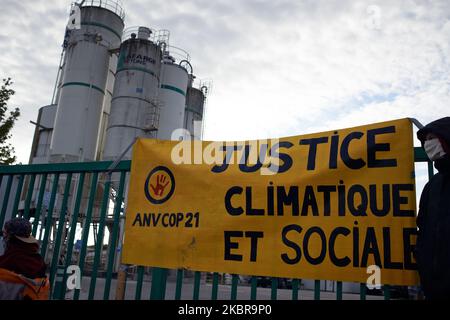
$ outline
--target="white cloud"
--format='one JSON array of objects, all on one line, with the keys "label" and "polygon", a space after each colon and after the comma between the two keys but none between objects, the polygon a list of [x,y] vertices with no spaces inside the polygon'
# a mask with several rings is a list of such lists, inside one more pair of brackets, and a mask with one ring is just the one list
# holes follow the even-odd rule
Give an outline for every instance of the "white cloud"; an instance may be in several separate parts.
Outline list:
[{"label": "white cloud", "polygon": [[[172,0],[146,2],[130,0],[125,3],[127,25],[147,25],[156,29],[169,29],[171,33],[171,44],[186,49],[191,55],[195,73],[200,78],[211,78],[214,82],[214,89],[208,101],[205,139],[224,140],[275,137],[294,135],[405,117],[414,117],[425,123],[448,114],[450,99],[450,42],[450,4],[447,0],[437,1],[311,1],[217,1],[195,0],[181,2]],[[11,103],[21,107],[22,116],[15,129],[13,141],[20,161],[27,162],[34,128],[28,121],[36,119],[38,107],[50,103],[70,1],[21,1],[3,0],[0,15],[0,76],[13,76],[17,93]]]}]

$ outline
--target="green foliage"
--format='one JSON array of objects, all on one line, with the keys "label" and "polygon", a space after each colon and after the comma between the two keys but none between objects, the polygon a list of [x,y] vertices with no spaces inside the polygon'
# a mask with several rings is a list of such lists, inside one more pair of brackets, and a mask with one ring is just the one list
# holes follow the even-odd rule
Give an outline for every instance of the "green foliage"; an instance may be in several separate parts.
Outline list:
[{"label": "green foliage", "polygon": [[12,111],[8,111],[8,102],[15,93],[15,91],[10,88],[13,83],[10,78],[6,78],[8,79],[3,79],[3,83],[0,89],[0,165],[10,165],[16,161],[16,157],[14,154],[15,151],[11,144],[7,142],[11,137],[11,129],[13,128],[15,121],[19,118],[20,114],[19,108],[16,108]]}]

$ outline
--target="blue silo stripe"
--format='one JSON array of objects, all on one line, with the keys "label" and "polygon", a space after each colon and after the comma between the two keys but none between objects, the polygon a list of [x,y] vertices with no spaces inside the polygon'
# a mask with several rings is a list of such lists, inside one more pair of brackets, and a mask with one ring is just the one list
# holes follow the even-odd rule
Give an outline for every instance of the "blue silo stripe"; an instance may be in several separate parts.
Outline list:
[{"label": "blue silo stripe", "polygon": [[91,88],[96,90],[102,93],[103,94],[105,94],[105,91],[102,89],[96,86],[88,84],[89,83],[79,82],[67,82],[69,83],[65,83],[60,87],[75,86],[82,86]]},{"label": "blue silo stripe", "polygon": [[120,41],[122,37],[121,36],[118,32],[106,25],[100,23],[92,22],[81,22],[81,25],[94,26],[98,27],[103,28],[111,32],[116,35],[119,39]]},{"label": "blue silo stripe", "polygon": [[162,84],[161,87],[163,89],[171,90],[181,94],[184,96],[186,96],[186,93],[182,90],[176,87],[170,85],[166,85]]},{"label": "blue silo stripe", "polygon": [[117,75],[120,72],[129,70],[140,71],[149,74],[153,76],[159,80],[158,76],[156,76],[156,74],[151,71],[144,68],[134,67],[123,67],[125,68],[118,69],[116,72]]}]

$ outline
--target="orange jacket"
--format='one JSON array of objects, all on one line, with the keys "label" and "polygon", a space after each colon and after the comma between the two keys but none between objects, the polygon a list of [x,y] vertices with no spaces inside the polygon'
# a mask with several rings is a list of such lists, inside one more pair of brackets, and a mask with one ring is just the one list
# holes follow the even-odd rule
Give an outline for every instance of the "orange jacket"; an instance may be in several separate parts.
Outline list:
[{"label": "orange jacket", "polygon": [[24,277],[24,276],[5,269],[0,268],[0,300],[48,300],[49,296],[50,289],[50,285],[49,281],[47,277],[41,278],[32,279]]}]

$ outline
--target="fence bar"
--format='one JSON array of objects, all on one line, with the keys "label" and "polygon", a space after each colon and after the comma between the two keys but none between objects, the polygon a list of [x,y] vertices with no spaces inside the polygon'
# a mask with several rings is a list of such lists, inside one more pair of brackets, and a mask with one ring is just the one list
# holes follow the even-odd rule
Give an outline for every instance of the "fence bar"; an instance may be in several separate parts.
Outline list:
[{"label": "fence bar", "polygon": [[182,287],[183,279],[183,269],[178,269],[177,272],[177,277],[175,295],[175,300],[181,300]]},{"label": "fence bar", "polygon": [[292,282],[292,300],[299,300],[299,287],[301,283],[301,280],[299,279],[293,279]]},{"label": "fence bar", "polygon": [[122,207],[122,203],[124,199],[123,195],[126,175],[126,172],[121,172],[118,191],[116,195],[114,211],[113,218],[114,223],[113,224],[112,236],[111,237],[112,243],[110,244],[110,248],[108,260],[107,272],[105,284],[104,295],[103,300],[109,300],[111,282],[112,280],[112,274],[115,260],[116,250],[118,239],[119,228],[120,222],[120,214]]},{"label": "fence bar", "polygon": [[152,281],[150,297],[151,300],[164,300],[165,298],[165,289],[167,277],[167,269],[159,268],[153,268],[152,273]]},{"label": "fence bar", "polygon": [[391,298],[390,290],[390,286],[389,285],[385,285],[383,286],[384,296],[384,300],[390,300]]},{"label": "fence bar", "polygon": [[360,283],[360,300],[366,300],[366,288],[367,288],[365,283]]},{"label": "fence bar", "polygon": [[33,193],[34,186],[36,178],[36,174],[33,174],[31,177],[27,191],[27,194],[24,207],[24,212],[23,217],[28,220],[29,218],[30,205]]},{"label": "fence bar", "polygon": [[337,282],[336,295],[336,299],[338,300],[342,300],[342,289],[343,283],[340,281]]},{"label": "fence bar", "polygon": [[278,278],[274,277],[273,276],[271,283],[271,300],[277,300],[277,294],[278,282]]},{"label": "fence bar", "polygon": [[51,194],[46,221],[44,237],[42,244],[41,250],[41,254],[44,258],[45,257],[48,245],[50,235],[50,231],[52,226],[53,215],[53,211],[55,203],[57,190],[60,174],[56,173],[54,177]]},{"label": "fence bar", "polygon": [[236,300],[237,298],[237,291],[239,276],[235,274],[233,274],[232,277],[231,295],[231,300]]},{"label": "fence bar", "polygon": [[143,285],[144,275],[145,268],[142,266],[138,266],[137,269],[137,280],[135,296],[135,300],[141,300],[142,289]]},{"label": "fence bar", "polygon": [[8,178],[5,194],[5,195],[3,199],[3,204],[0,216],[0,227],[3,227],[4,222],[8,205],[10,195],[11,187],[12,187],[13,175],[9,175]]},{"label": "fence bar", "polygon": [[315,280],[314,285],[314,300],[320,300],[320,280]]},{"label": "fence bar", "polygon": [[59,259],[61,243],[63,231],[65,229],[68,197],[72,180],[72,173],[69,173],[66,178],[66,182],[64,192],[60,213],[58,224],[57,234],[56,239],[53,246],[53,255],[51,264],[50,275],[50,282],[53,287],[53,281],[55,276],[58,263]]},{"label": "fence bar", "polygon": [[[10,166],[0,166],[0,174],[4,174],[8,175],[12,174],[16,175],[27,174],[43,174],[45,173],[50,174],[61,173],[61,174],[85,172],[107,172],[113,163],[113,161],[101,161],[99,162],[86,162],[51,164],[18,165]],[[117,166],[113,171],[117,172],[122,171],[130,171],[131,165],[131,160],[119,162]]]},{"label": "fence bar", "polygon": [[414,147],[414,161],[417,162],[428,162],[430,161],[425,151],[422,147]]},{"label": "fence bar", "polygon": [[99,265],[100,264],[103,250],[104,230],[105,228],[106,214],[108,206],[109,194],[110,189],[111,185],[111,175],[108,174],[107,180],[104,186],[104,190],[103,195],[102,204],[100,212],[100,220],[98,233],[97,238],[97,245],[95,249],[94,260],[91,276],[91,280],[88,299],[90,300],[94,299],[96,283]]},{"label": "fence bar", "polygon": [[252,276],[251,279],[251,290],[250,299],[252,300],[256,300],[257,298],[257,278],[256,276]]},{"label": "fence bar", "polygon": [[434,174],[434,170],[433,163],[432,161],[428,161],[427,166],[428,164],[428,178],[430,179],[432,178]]},{"label": "fence bar", "polygon": [[[85,261],[87,250],[87,245],[89,236],[90,226],[92,218],[93,207],[94,205],[98,179],[98,172],[94,172],[92,176],[90,188],[89,200],[86,215],[85,222],[83,228],[82,237],[82,241],[79,259],[79,266],[81,273],[81,279],[83,273]],[[79,300],[80,290],[76,288],[73,299],[75,300]]]},{"label": "fence bar", "polygon": [[23,175],[20,175],[18,186],[17,186],[15,199],[12,213],[12,217],[17,217],[18,215],[18,208],[20,201],[20,199],[24,182],[24,177],[26,177],[22,174]]},{"label": "fence bar", "polygon": [[217,300],[218,296],[218,290],[219,278],[219,274],[218,272],[214,272],[213,274],[212,291],[212,295],[211,299],[213,300]]},{"label": "fence bar", "polygon": [[63,265],[58,265],[55,274],[55,281],[53,285],[52,286],[52,294],[50,299],[54,299],[54,300],[58,299],[61,295],[62,287],[66,286],[67,285],[65,281],[64,280],[64,274],[66,273],[65,266]]},{"label": "fence bar", "polygon": [[43,198],[45,190],[46,183],[48,175],[46,173],[41,176],[40,190],[39,188],[38,199],[35,214],[33,225],[33,226],[32,234],[35,238],[41,215]]},{"label": "fence bar", "polygon": [[196,270],[194,277],[194,281],[193,296],[193,300],[199,300],[200,284],[201,276],[201,272],[197,271]]},{"label": "fence bar", "polygon": [[162,299],[165,300],[166,291],[167,279],[168,274],[169,270],[164,268],[162,271],[163,275],[161,283],[161,289],[163,293],[163,295]]},{"label": "fence bar", "polygon": [[[83,172],[79,174],[79,178],[76,196],[75,203],[74,211],[73,211],[71,224],[67,242],[67,250],[65,262],[65,271],[71,265],[72,261],[72,256],[75,236],[78,219],[81,203],[83,191],[84,182],[85,178],[85,173]],[[64,299],[66,291],[66,286],[63,285],[59,299]],[[66,283],[67,279],[67,275],[65,272],[63,278],[63,283]]]}]

